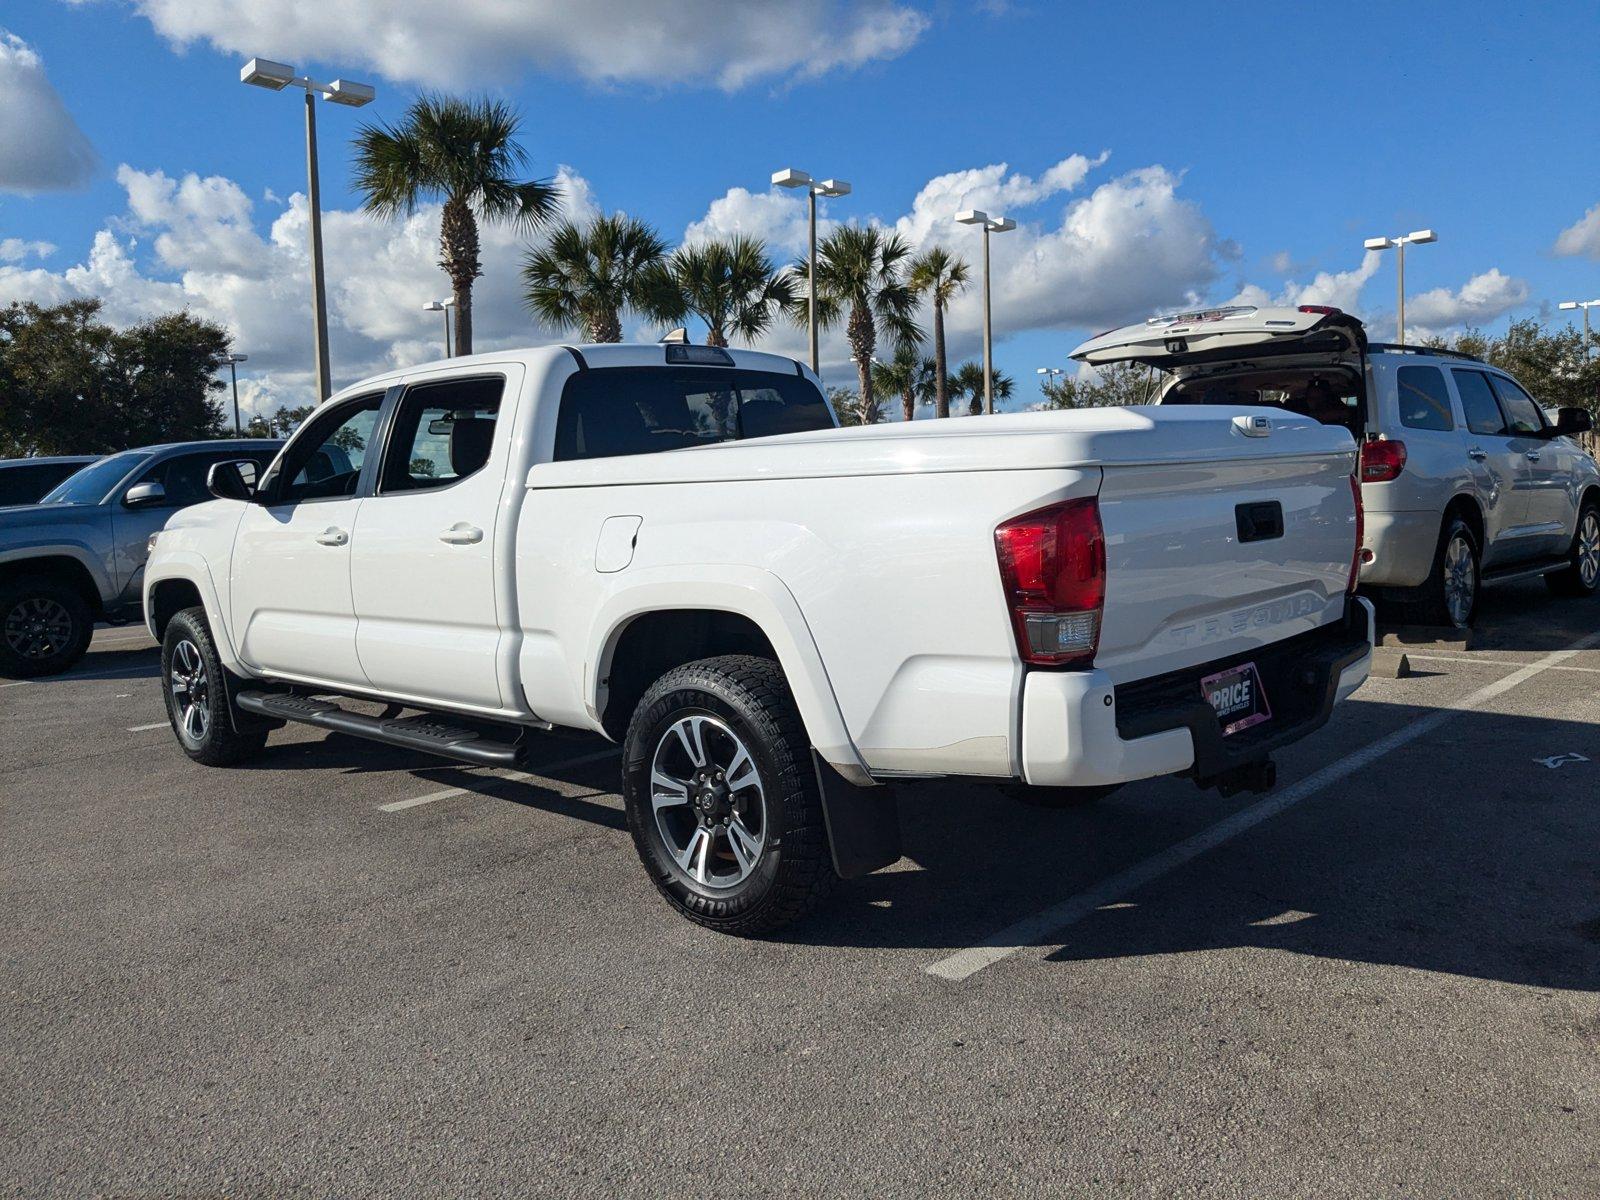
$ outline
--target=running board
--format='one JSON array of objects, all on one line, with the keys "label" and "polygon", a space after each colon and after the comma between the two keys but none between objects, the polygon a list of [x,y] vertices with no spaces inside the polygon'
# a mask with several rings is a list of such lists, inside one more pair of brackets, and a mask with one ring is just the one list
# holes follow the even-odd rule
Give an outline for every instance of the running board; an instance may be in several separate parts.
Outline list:
[{"label": "running board", "polygon": [[1534,563],[1517,564],[1512,566],[1483,572],[1480,580],[1485,587],[1541,576],[1561,570],[1571,565],[1571,557],[1563,557]]},{"label": "running board", "polygon": [[447,725],[431,717],[394,718],[353,713],[327,701],[282,693],[242,691],[233,698],[242,710],[274,719],[299,722],[408,749],[438,755],[477,765],[512,767],[518,763],[519,747],[515,743],[495,740],[470,729]]}]

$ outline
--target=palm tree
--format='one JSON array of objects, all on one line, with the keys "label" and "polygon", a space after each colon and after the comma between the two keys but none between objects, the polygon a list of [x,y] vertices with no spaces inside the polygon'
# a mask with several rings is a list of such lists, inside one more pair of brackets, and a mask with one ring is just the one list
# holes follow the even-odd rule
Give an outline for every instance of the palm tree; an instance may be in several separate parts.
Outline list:
[{"label": "palm tree", "polygon": [[[818,245],[816,271],[818,324],[824,328],[834,324],[847,312],[846,335],[858,371],[862,407],[869,412],[873,408],[872,365],[880,324],[896,344],[915,344],[921,340],[921,332],[914,323],[915,297],[905,282],[905,266],[911,247],[899,236],[872,227],[842,226]],[[798,298],[790,309],[799,323],[806,321],[806,302]],[[792,269],[797,278],[805,274],[806,266],[803,260]]]},{"label": "palm tree", "polygon": [[512,222],[532,231],[553,217],[561,200],[559,190],[547,181],[518,179],[528,157],[516,140],[521,119],[509,105],[487,99],[463,99],[425,92],[413,102],[398,126],[363,125],[355,137],[355,181],[367,212],[386,218],[411,215],[422,201],[442,198],[439,264],[450,278],[455,302],[456,353],[471,354],[473,347],[472,294],[473,281],[481,275],[478,222]]},{"label": "palm tree", "polygon": [[913,421],[917,404],[925,402],[934,394],[934,361],[921,356],[914,345],[902,342],[897,348],[894,358],[886,363],[875,363],[873,370],[874,391],[900,395],[904,421]]},{"label": "palm tree", "polygon": [[685,311],[703,320],[707,326],[706,345],[727,347],[729,333],[748,343],[767,331],[776,312],[790,307],[796,300],[795,276],[789,271],[777,271],[761,239],[738,235],[726,241],[714,241],[678,248],[667,264],[681,297]]},{"label": "palm tree", "polygon": [[[980,361],[968,361],[960,366],[950,379],[951,391],[956,397],[969,397],[969,415],[981,415],[984,389],[984,371]],[[1011,376],[996,368],[993,372],[993,393],[996,401],[1010,398],[1015,387]]]},{"label": "palm tree", "polygon": [[941,247],[935,246],[926,251],[910,265],[909,286],[915,293],[930,296],[933,312],[935,415],[942,418],[950,416],[944,324],[944,311],[955,295],[966,287],[969,279],[969,269],[964,261],[951,255]]},{"label": "palm tree", "polygon": [[553,230],[544,246],[525,255],[522,270],[525,305],[536,318],[555,328],[578,328],[594,343],[621,341],[621,313],[630,310],[651,320],[667,321],[681,317],[685,307],[666,265],[666,243],[649,224],[621,213],[596,218],[584,227],[567,220]]}]

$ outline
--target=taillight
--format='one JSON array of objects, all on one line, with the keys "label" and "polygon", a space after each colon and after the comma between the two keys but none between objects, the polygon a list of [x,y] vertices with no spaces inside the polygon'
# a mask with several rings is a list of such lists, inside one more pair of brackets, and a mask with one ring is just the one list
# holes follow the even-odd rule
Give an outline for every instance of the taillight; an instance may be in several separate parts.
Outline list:
[{"label": "taillight", "polygon": [[1359,475],[1361,482],[1383,482],[1392,481],[1400,475],[1407,460],[1406,446],[1402,441],[1387,439],[1363,441],[1360,450]]},{"label": "taillight", "polygon": [[1360,481],[1352,474],[1350,481],[1353,495],[1355,516],[1355,544],[1347,586],[1347,592],[1351,595],[1356,594],[1364,540],[1364,509]]},{"label": "taillight", "polygon": [[1095,497],[1066,501],[1019,516],[1000,525],[994,532],[999,566],[1021,658],[1028,664],[1055,666],[1089,664],[1096,652],[1105,592],[1106,563],[1104,534]]}]

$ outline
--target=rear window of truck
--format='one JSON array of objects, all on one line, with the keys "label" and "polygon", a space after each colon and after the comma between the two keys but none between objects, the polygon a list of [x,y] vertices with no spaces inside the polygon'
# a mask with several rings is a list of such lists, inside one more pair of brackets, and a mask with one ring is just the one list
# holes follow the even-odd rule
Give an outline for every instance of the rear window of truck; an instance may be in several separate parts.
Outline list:
[{"label": "rear window of truck", "polygon": [[802,376],[722,368],[632,367],[589,369],[569,378],[561,398],[554,452],[555,461],[644,454],[730,441],[833,428],[834,422],[822,394]]}]

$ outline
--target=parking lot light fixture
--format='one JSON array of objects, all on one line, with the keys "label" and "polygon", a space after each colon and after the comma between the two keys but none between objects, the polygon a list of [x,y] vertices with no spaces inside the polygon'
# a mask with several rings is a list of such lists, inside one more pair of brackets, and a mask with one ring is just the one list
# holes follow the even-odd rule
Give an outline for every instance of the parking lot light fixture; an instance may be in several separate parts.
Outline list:
[{"label": "parking lot light fixture", "polygon": [[422,306],[424,311],[444,313],[445,347],[445,358],[453,357],[451,342],[451,319],[449,311],[456,301],[452,298],[445,300],[430,300]]},{"label": "parking lot light fixture", "polygon": [[306,76],[297,75],[292,66],[271,60],[253,58],[240,69],[240,82],[278,92],[290,87],[303,88],[305,108],[310,250],[312,263],[313,305],[317,398],[320,404],[331,392],[329,361],[315,117],[315,97],[320,95],[330,102],[349,107],[362,107],[376,99],[376,91],[371,85],[340,79],[325,84]]},{"label": "parking lot light fixture", "polygon": [[1392,248],[1397,250],[1397,311],[1396,342],[1400,345],[1405,345],[1405,323],[1404,314],[1405,292],[1404,278],[1406,245],[1431,243],[1437,240],[1437,235],[1431,228],[1396,236],[1367,238],[1363,243],[1364,249],[1371,251],[1380,251]]},{"label": "parking lot light fixture", "polygon": [[774,173],[771,177],[772,184],[786,188],[806,188],[808,199],[808,247],[807,270],[808,324],[810,364],[814,373],[819,372],[819,357],[816,297],[816,280],[817,196],[833,198],[849,195],[852,189],[848,182],[836,179],[817,181],[809,174],[791,167]]},{"label": "parking lot light fixture", "polygon": [[242,436],[236,365],[240,363],[248,361],[248,355],[230,353],[222,360],[229,365],[232,385],[232,395],[235,418],[236,435]]},{"label": "parking lot light fixture", "polygon": [[1007,232],[1016,229],[1016,222],[1009,218],[991,215],[981,210],[965,210],[956,215],[955,220],[960,223],[981,226],[983,233],[983,344],[984,412],[990,415],[994,413],[993,390],[991,294],[990,249],[989,243],[990,234]]},{"label": "parking lot light fixture", "polygon": [[1583,355],[1585,363],[1589,360],[1590,352],[1591,332],[1589,308],[1600,307],[1600,298],[1587,301],[1565,301],[1558,304],[1559,309],[1568,311],[1581,309],[1583,316]]}]

